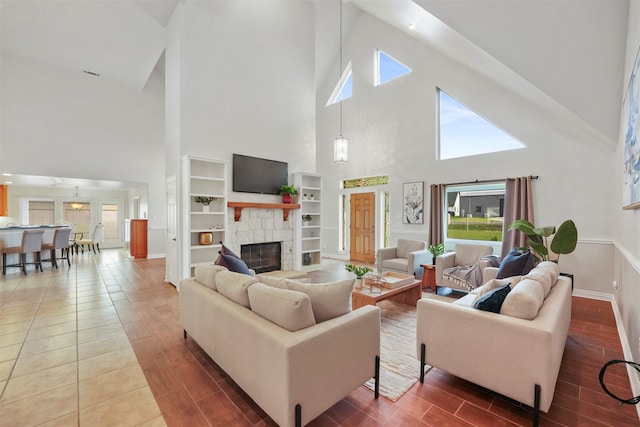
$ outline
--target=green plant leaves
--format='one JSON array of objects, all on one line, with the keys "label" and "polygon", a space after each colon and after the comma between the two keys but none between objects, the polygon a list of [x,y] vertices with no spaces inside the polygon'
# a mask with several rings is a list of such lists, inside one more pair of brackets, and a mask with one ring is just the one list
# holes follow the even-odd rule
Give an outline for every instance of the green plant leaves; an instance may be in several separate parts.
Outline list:
[{"label": "green plant leaves", "polygon": [[562,223],[555,234],[550,247],[553,252],[557,254],[568,254],[574,251],[577,245],[578,234],[575,223],[571,220],[567,220]]}]

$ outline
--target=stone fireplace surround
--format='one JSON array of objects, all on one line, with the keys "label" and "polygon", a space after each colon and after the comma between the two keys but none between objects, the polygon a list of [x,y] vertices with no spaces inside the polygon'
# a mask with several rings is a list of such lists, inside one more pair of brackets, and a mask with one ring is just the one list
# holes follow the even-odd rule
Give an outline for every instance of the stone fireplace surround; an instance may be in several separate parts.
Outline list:
[{"label": "stone fireplace surround", "polygon": [[293,270],[293,255],[294,229],[292,220],[283,221],[283,210],[280,208],[243,208],[242,213],[238,221],[234,221],[234,208],[229,208],[227,230],[225,234],[225,245],[237,254],[241,254],[241,245],[248,244],[275,242],[281,242],[281,270]]}]

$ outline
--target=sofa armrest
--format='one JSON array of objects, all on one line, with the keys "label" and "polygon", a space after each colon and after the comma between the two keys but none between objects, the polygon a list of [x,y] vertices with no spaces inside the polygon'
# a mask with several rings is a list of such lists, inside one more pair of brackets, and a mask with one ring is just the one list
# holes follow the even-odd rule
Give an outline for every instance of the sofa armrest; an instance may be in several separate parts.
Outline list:
[{"label": "sofa armrest", "polygon": [[443,254],[436,257],[436,286],[442,286],[442,274],[444,269],[454,267],[455,265],[455,252],[447,252]]},{"label": "sofa armrest", "polygon": [[377,260],[376,264],[379,266],[383,260],[389,259],[396,258],[396,252],[397,248],[395,247],[389,247],[387,248],[382,248],[378,249],[377,254]]},{"label": "sofa armrest", "polygon": [[419,279],[422,277],[423,271],[421,264],[428,264],[431,259],[431,255],[429,251],[425,249],[411,252],[408,255],[408,265],[410,270],[407,274],[411,274],[413,273],[416,278]]},{"label": "sofa armrest", "polygon": [[483,274],[483,284],[487,283],[490,280],[495,279],[498,271],[498,267],[487,267],[482,270]]}]

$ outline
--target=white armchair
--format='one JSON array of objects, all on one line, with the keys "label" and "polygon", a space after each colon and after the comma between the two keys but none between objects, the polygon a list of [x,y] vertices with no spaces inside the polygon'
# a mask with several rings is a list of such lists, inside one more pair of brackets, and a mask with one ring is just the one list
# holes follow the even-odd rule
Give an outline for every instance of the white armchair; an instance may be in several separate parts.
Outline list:
[{"label": "white armchair", "polygon": [[486,245],[462,244],[457,244],[454,252],[448,252],[441,255],[436,258],[436,293],[438,287],[449,287],[457,289],[470,290],[460,286],[460,284],[443,276],[447,269],[460,266],[471,266],[479,262],[480,274],[482,278],[482,271],[491,265],[490,261],[481,261],[482,257],[493,254],[493,247]]},{"label": "white armchair", "polygon": [[377,264],[383,271],[392,271],[412,275],[418,279],[422,277],[423,270],[421,264],[429,263],[431,259],[431,255],[426,248],[427,246],[426,242],[414,240],[398,239],[396,247],[380,248],[377,253]]}]

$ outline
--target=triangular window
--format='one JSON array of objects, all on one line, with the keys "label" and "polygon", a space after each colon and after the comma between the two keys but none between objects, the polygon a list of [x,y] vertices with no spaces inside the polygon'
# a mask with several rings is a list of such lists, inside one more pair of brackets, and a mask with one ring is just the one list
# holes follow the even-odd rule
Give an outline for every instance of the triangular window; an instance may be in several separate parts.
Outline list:
[{"label": "triangular window", "polygon": [[451,97],[439,89],[439,159],[448,159],[524,148],[525,145]]},{"label": "triangular window", "polygon": [[332,93],[326,105],[326,106],[341,102],[342,101],[351,97],[352,95],[352,76],[351,63],[349,62],[342,75],[340,80],[337,84]]},{"label": "triangular window", "polygon": [[381,50],[377,49],[376,62],[375,87],[402,76],[411,72],[412,70],[394,58],[390,56]]}]

